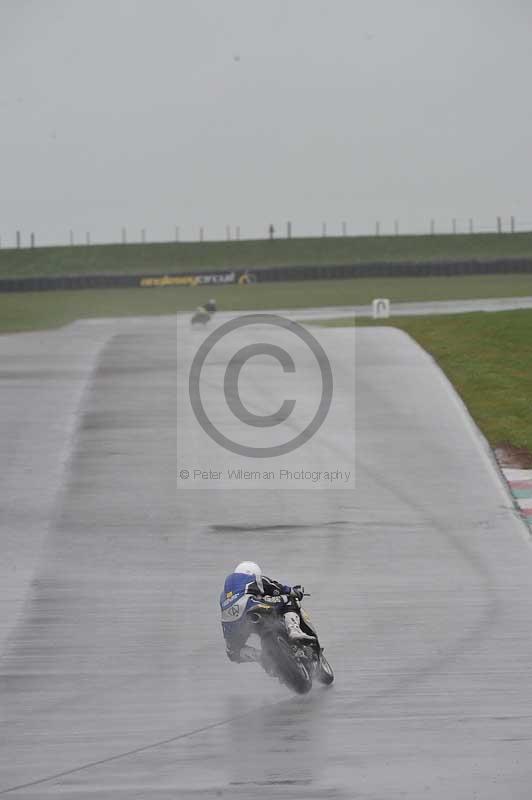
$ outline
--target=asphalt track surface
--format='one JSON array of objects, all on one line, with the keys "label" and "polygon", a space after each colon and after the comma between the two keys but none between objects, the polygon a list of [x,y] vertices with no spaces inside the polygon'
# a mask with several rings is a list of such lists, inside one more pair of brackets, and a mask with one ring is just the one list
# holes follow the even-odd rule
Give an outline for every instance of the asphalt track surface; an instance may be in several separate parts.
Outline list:
[{"label": "asphalt track surface", "polygon": [[[510,297],[508,298],[494,298],[459,300],[391,303],[391,316],[397,316],[456,314],[481,311],[492,312],[532,308],[532,297]],[[367,317],[372,316],[372,307],[368,305],[355,305],[353,306],[335,306],[282,311],[278,312],[292,318],[309,320],[316,319],[326,319],[356,316]]]},{"label": "asphalt track surface", "polygon": [[[0,338],[2,547],[0,571],[0,795],[21,798],[198,798],[266,796],[270,798],[429,798],[463,800],[529,799],[532,780],[532,556],[528,535],[486,447],[459,400],[430,358],[401,331],[383,328],[356,331],[356,491],[176,491],[176,320],[158,318],[76,324],[55,332],[5,336]],[[225,572],[240,558],[256,558],[270,575],[305,584],[312,595],[307,602],[337,676],[334,686],[296,698],[252,664],[234,665],[225,660],[216,603]],[[334,343],[335,366],[348,370],[353,330],[315,331],[324,343]],[[338,466],[352,458],[351,444],[334,447]],[[188,448],[201,448],[203,432],[190,426]]]}]

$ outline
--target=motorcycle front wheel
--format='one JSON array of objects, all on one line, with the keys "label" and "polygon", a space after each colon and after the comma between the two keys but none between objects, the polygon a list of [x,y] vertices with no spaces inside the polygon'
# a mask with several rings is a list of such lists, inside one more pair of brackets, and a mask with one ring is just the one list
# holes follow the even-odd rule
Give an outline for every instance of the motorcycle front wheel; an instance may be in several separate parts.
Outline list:
[{"label": "motorcycle front wheel", "polygon": [[333,683],[334,679],[334,673],[331,666],[321,651],[319,658],[316,670],[316,677],[321,683],[325,685],[329,685]]}]

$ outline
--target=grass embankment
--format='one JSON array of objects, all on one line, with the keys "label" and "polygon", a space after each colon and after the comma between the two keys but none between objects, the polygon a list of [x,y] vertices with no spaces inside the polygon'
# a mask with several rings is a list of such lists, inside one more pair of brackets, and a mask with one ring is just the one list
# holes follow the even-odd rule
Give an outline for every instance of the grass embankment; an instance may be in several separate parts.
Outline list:
[{"label": "grass embankment", "polygon": [[532,233],[480,234],[415,236],[343,237],[237,241],[229,242],[129,244],[54,247],[14,250],[0,250],[0,277],[139,273],[144,274],[163,274],[167,272],[184,272],[192,270],[217,270],[283,266],[318,265],[411,261],[418,262],[449,260],[490,259],[514,257],[532,257]]},{"label": "grass embankment", "polygon": [[41,292],[33,293],[0,293],[0,333],[57,327],[81,318],[172,314],[193,309],[211,296],[216,297],[220,310],[257,310],[324,306],[369,304],[374,297],[388,297],[393,302],[501,297],[508,296],[532,296],[532,275],[513,275],[469,276],[446,278],[390,278],[276,283],[245,286],[147,288]]},{"label": "grass embankment", "polygon": [[[494,448],[507,444],[532,453],[532,310],[519,310],[508,312],[459,314],[446,316],[389,318],[385,324],[404,330],[435,358],[461,396],[480,429]],[[352,324],[352,320],[335,320],[319,323],[329,326]],[[373,325],[382,323],[359,319],[356,325]]]}]

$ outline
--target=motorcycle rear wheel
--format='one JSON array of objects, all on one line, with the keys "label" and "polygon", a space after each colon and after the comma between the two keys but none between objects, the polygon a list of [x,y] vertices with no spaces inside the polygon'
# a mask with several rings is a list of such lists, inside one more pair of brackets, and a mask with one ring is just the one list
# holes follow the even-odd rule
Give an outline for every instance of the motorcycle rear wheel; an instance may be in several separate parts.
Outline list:
[{"label": "motorcycle rear wheel", "polygon": [[309,692],[312,687],[312,676],[306,665],[295,657],[292,650],[292,645],[289,644],[283,636],[277,636],[277,649],[279,656],[277,660],[277,665],[280,679],[290,688],[298,694],[305,694]]}]

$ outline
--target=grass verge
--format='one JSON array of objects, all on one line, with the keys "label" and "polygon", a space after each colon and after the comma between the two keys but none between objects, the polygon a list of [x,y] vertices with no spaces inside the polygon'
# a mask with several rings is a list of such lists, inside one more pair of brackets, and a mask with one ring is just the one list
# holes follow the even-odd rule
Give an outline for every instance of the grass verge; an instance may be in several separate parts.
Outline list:
[{"label": "grass verge", "polygon": [[[493,448],[509,445],[532,453],[532,325],[532,310],[518,310],[509,312],[460,314],[447,316],[390,318],[385,324],[404,330],[435,358],[463,399],[475,421]],[[328,326],[345,326],[353,321],[340,319],[319,323]],[[360,319],[355,324],[369,326],[384,323]]]},{"label": "grass verge", "polygon": [[171,287],[143,289],[113,289],[24,293],[0,293],[0,333],[57,327],[81,318],[171,314],[191,310],[211,296],[215,296],[221,310],[255,310],[367,304],[375,297],[388,297],[393,302],[482,298],[513,296],[532,296],[532,275],[512,275],[470,276],[446,278],[390,278],[271,283],[246,286],[194,287]]},{"label": "grass verge", "polygon": [[[392,302],[520,296],[532,295],[532,275],[495,275],[434,278],[366,279],[265,284],[243,287],[190,287],[151,289],[119,289],[0,294],[0,333],[58,327],[80,318],[157,315],[191,310],[214,293],[221,309],[248,310],[367,304],[375,297],[389,297]],[[525,310],[485,314],[481,313],[442,316],[390,318],[387,324],[403,329],[435,357],[461,395],[490,444],[495,447],[505,443],[532,451],[532,311]],[[347,321],[335,320],[323,324],[344,326]],[[359,318],[358,325],[381,324]]]},{"label": "grass verge", "polygon": [[160,274],[193,270],[215,270],[284,266],[345,264],[406,261],[419,262],[450,260],[490,259],[516,257],[532,257],[532,233],[495,234],[310,238],[192,243],[123,244],[0,250],[0,277],[139,273],[137,274]]}]

